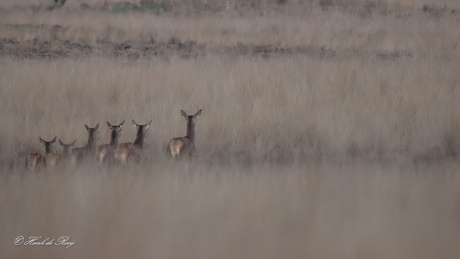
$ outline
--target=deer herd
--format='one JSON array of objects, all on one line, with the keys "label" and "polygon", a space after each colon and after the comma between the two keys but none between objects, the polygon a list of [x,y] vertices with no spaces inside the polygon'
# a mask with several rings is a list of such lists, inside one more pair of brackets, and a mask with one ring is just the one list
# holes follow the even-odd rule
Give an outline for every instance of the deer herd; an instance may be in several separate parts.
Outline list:
[{"label": "deer herd", "polygon": [[[99,138],[99,122],[92,128],[85,124],[88,135],[87,145],[80,147],[74,147],[76,140],[68,144],[64,144],[59,138],[59,143],[62,148],[62,153],[55,152],[55,148],[56,136],[51,141],[47,141],[39,137],[40,142],[44,145],[44,154],[34,152],[28,154],[26,158],[25,167],[30,170],[39,169],[45,167],[55,167],[58,163],[67,162],[76,165],[87,159],[96,159],[99,164],[109,163],[126,164],[128,160],[132,160],[136,162],[140,162],[142,158],[142,151],[144,143],[144,139],[152,121],[145,124],[139,124],[132,120],[133,125],[135,125],[137,129],[136,137],[134,142],[122,143],[118,143],[125,120],[118,125],[114,125],[109,122],[106,123],[110,130],[110,142],[107,144],[97,145]],[[183,158],[184,157],[190,159],[195,151],[195,119],[201,115],[202,109],[200,109],[193,115],[188,115],[185,111],[181,110],[181,115],[187,120],[187,134],[183,137],[176,137],[170,140],[167,146],[168,156],[175,159]]]}]

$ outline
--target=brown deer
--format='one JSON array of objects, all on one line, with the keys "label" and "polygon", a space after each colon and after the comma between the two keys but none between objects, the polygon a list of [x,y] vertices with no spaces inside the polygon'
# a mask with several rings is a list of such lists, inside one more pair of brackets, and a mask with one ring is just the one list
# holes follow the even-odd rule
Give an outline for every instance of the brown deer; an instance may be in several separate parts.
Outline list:
[{"label": "brown deer", "polygon": [[125,164],[128,158],[133,158],[137,162],[139,162],[141,158],[141,153],[143,146],[146,133],[152,123],[152,119],[146,124],[142,125],[136,123],[133,119],[132,121],[133,125],[135,125],[137,129],[136,139],[135,139],[134,143],[123,143],[117,146],[116,151],[115,149],[114,157],[117,162]]},{"label": "brown deer", "polygon": [[46,141],[39,137],[40,143],[44,144],[45,150],[45,156],[39,153],[30,153],[26,158],[26,168],[30,170],[34,170],[40,168],[48,166],[55,166],[59,160],[59,155],[54,152],[54,148],[53,145],[56,140],[56,136],[53,140],[49,141]]},{"label": "brown deer", "polygon": [[46,160],[44,156],[39,153],[31,153],[27,155],[26,159],[26,163],[25,165],[26,169],[28,169],[32,171],[36,169],[39,169],[43,167],[46,167]]},{"label": "brown deer", "polygon": [[189,115],[183,110],[181,110],[181,115],[186,119],[187,123],[187,131],[186,136],[182,137],[177,137],[170,140],[167,147],[169,155],[173,158],[178,158],[186,156],[189,158],[191,158],[195,150],[195,124],[194,119],[198,118],[201,115],[202,109],[200,109],[193,115]]},{"label": "brown deer", "polygon": [[96,147],[97,142],[99,138],[99,134],[98,127],[99,129],[99,124],[98,122],[94,128],[92,128],[85,124],[85,127],[88,133],[88,141],[86,146],[73,148],[70,153],[70,159],[73,164],[77,164],[89,154],[94,154],[94,151]]},{"label": "brown deer", "polygon": [[113,125],[107,121],[107,125],[111,131],[111,135],[109,144],[101,145],[96,148],[96,157],[101,165],[104,161],[106,157],[113,157],[114,152],[118,144],[119,137],[121,136],[121,131],[125,120],[118,125]]}]

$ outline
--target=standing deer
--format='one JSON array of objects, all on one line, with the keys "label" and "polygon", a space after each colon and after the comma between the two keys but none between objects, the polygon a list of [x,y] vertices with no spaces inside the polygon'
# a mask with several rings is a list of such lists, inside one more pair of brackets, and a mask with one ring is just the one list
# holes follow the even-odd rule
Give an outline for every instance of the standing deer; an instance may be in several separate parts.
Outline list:
[{"label": "standing deer", "polygon": [[62,157],[63,159],[67,159],[71,157],[70,156],[72,152],[73,147],[75,144],[76,140],[75,140],[71,143],[67,144],[63,143],[59,138],[59,142],[62,147],[63,151],[62,152]]},{"label": "standing deer", "polygon": [[193,115],[189,115],[183,110],[181,110],[181,115],[186,119],[187,123],[187,131],[186,136],[182,137],[177,137],[170,140],[167,147],[169,155],[173,158],[179,158],[185,156],[191,158],[195,150],[195,124],[194,119],[198,118],[201,115],[202,109],[200,109]]},{"label": "standing deer", "polygon": [[40,143],[44,144],[45,150],[45,156],[44,156],[39,153],[30,153],[26,158],[26,168],[30,170],[34,170],[42,167],[51,166],[55,166],[59,160],[59,155],[55,153],[54,154],[54,149],[53,145],[56,140],[56,136],[53,140],[49,141],[46,141],[39,137]]},{"label": "standing deer", "polygon": [[104,161],[106,157],[113,157],[114,152],[118,144],[119,137],[121,136],[121,131],[125,120],[118,125],[113,125],[107,121],[107,125],[111,131],[111,135],[109,144],[101,145],[97,147],[96,152],[96,157],[101,165]]},{"label": "standing deer", "polygon": [[125,164],[128,158],[133,158],[137,162],[139,162],[141,158],[141,153],[143,146],[144,140],[146,133],[152,123],[152,119],[146,124],[142,125],[136,123],[133,119],[132,121],[133,125],[135,125],[137,129],[136,139],[135,139],[134,143],[123,143],[117,146],[114,156],[115,160],[121,163]]},{"label": "standing deer", "polygon": [[88,133],[88,141],[86,146],[81,147],[73,148],[70,153],[70,159],[73,164],[77,164],[79,162],[89,154],[94,154],[94,151],[96,147],[97,142],[99,138],[99,132],[98,130],[99,124],[98,122],[94,128],[92,128],[85,124],[85,127]]}]

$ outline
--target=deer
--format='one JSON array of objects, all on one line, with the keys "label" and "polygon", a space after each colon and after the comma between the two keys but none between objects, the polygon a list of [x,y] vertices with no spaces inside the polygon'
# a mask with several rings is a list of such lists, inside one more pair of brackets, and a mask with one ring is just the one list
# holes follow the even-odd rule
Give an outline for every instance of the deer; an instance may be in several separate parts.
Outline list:
[{"label": "deer", "polygon": [[71,149],[69,156],[72,163],[75,164],[79,163],[79,162],[89,154],[94,154],[94,152],[97,142],[99,138],[99,134],[98,127],[99,129],[99,124],[98,122],[94,128],[92,128],[85,124],[85,127],[88,133],[88,141],[86,145],[82,147],[78,147]]},{"label": "deer", "polygon": [[187,123],[187,131],[185,137],[178,137],[172,138],[169,142],[167,147],[168,153],[172,158],[180,158],[186,156],[190,159],[195,151],[195,123],[194,119],[198,118],[201,115],[202,109],[200,109],[193,115],[189,115],[183,110],[181,110],[181,115],[186,119]]},{"label": "deer", "polygon": [[70,158],[70,155],[72,151],[74,144],[75,146],[76,141],[75,139],[72,143],[66,144],[59,139],[59,143],[61,146],[63,150],[62,152],[62,156],[60,156],[64,159],[66,159]]},{"label": "deer", "polygon": [[[125,120],[122,120],[124,121],[117,125],[113,125],[107,121],[107,125],[111,131],[110,140],[109,144],[101,145],[96,148],[96,157],[101,165],[104,161],[106,157],[113,157],[113,154],[115,150],[118,145],[119,138],[121,135],[121,131]],[[112,156],[109,155],[112,154]]]},{"label": "deer", "polygon": [[45,151],[45,156],[39,153],[30,153],[26,158],[26,162],[25,167],[30,170],[34,170],[43,167],[51,166],[52,167],[56,165],[58,163],[60,156],[54,152],[54,148],[53,145],[56,141],[56,137],[50,141],[46,141],[40,137],[39,136],[39,140],[43,145],[44,143]]},{"label": "deer", "polygon": [[152,119],[146,124],[142,125],[137,123],[132,119],[132,124],[137,127],[136,140],[132,143],[123,143],[118,145],[114,153],[114,157],[116,161],[125,165],[128,158],[133,158],[136,162],[140,162],[141,156],[141,152],[143,148],[144,140],[146,133],[152,123]]}]

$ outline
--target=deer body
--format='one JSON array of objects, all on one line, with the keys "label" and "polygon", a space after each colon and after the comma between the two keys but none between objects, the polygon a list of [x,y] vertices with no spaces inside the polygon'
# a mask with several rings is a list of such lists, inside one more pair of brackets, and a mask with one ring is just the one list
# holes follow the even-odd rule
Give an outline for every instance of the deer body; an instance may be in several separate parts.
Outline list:
[{"label": "deer body", "polygon": [[194,115],[187,115],[186,111],[181,110],[181,114],[187,121],[187,131],[186,136],[182,137],[177,137],[170,140],[167,147],[169,155],[173,158],[178,158],[186,156],[191,158],[195,150],[195,124],[194,119],[199,117],[203,109],[199,109]]},{"label": "deer body", "polygon": [[117,146],[116,151],[115,149],[114,157],[117,162],[125,164],[128,158],[133,158],[137,162],[139,162],[141,158],[141,153],[143,146],[146,133],[151,124],[152,121],[146,124],[142,125],[138,124],[133,120],[132,121],[133,125],[135,125],[137,129],[136,139],[135,139],[134,143],[123,143]]},{"label": "deer body", "polygon": [[45,149],[45,156],[44,156],[39,153],[30,153],[26,158],[26,168],[30,170],[35,170],[36,168],[43,167],[53,167],[59,162],[60,158],[60,156],[54,152],[54,148],[53,145],[56,140],[56,136],[53,140],[49,141],[46,141],[39,137],[40,142],[44,145]]},{"label": "deer body", "polygon": [[68,161],[70,160],[70,158],[74,144],[75,144],[76,140],[75,140],[71,143],[67,144],[63,143],[59,138],[59,142],[62,148],[61,160]]},{"label": "deer body", "polygon": [[26,162],[25,167],[31,171],[42,167],[46,167],[46,160],[44,156],[39,153],[29,153],[26,158]]},{"label": "deer body", "polygon": [[53,153],[51,154],[47,154],[46,157],[46,166],[49,167],[54,167],[60,162],[60,158],[61,158],[59,154]]},{"label": "deer body", "polygon": [[62,156],[64,158],[69,158],[76,140],[75,139],[72,143],[68,144],[63,143],[59,138],[59,142],[63,149]]},{"label": "deer body", "polygon": [[73,164],[77,164],[89,154],[93,154],[96,147],[97,142],[99,138],[99,132],[98,130],[99,124],[98,122],[94,128],[89,127],[85,123],[85,127],[88,133],[88,141],[86,146],[74,148],[70,150],[69,158]]},{"label": "deer body", "polygon": [[107,124],[111,131],[111,136],[109,144],[101,145],[96,148],[96,157],[101,165],[104,161],[106,157],[113,157],[115,150],[118,145],[118,141],[121,134],[122,127],[125,121],[124,121],[118,125],[114,125],[110,124],[107,120]]}]

